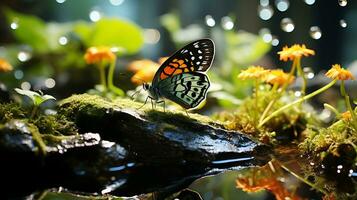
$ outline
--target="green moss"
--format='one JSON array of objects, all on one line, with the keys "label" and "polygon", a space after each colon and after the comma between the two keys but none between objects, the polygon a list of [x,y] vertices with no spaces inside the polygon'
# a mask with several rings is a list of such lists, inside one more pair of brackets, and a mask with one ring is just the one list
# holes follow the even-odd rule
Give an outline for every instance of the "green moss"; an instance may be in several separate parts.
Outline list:
[{"label": "green moss", "polygon": [[269,103],[277,99],[266,116],[267,116],[289,102],[295,100],[295,96],[291,93],[280,98],[275,97],[276,93],[271,92],[269,87],[267,87],[263,90],[259,91],[258,103],[253,97],[248,97],[242,101],[242,103],[234,112],[224,112],[215,116],[215,118],[226,122],[226,128],[229,129],[238,130],[251,135],[257,138],[264,143],[274,143],[283,137],[283,140],[297,138],[299,133],[303,131],[308,123],[317,124],[319,123],[314,114],[310,111],[306,111],[303,105],[293,107],[286,110],[266,123],[262,127],[258,128],[259,120],[262,114]]},{"label": "green moss", "polygon": [[342,144],[351,144],[357,150],[356,146],[357,142],[357,137],[356,132],[349,124],[349,123],[343,120],[339,120],[327,128],[314,127],[312,126],[307,129],[304,133],[306,138],[299,146],[300,150],[304,153],[306,153],[318,156],[321,161],[324,157],[324,156],[330,153],[337,155],[337,151],[338,147]]},{"label": "green moss", "polygon": [[87,113],[97,116],[103,115],[109,109],[129,109],[137,111],[141,116],[150,120],[156,121],[165,120],[163,121],[171,120],[186,121],[190,121],[194,120],[199,122],[213,125],[223,127],[223,123],[216,122],[208,117],[197,114],[187,113],[182,109],[174,110],[163,112],[163,109],[161,108],[152,109],[151,104],[143,105],[143,103],[136,102],[130,99],[118,98],[114,100],[107,99],[96,95],[82,94],[80,95],[74,95],[60,102],[60,108],[59,112],[64,115],[70,117],[74,117],[73,113],[77,113],[81,110],[86,110]]},{"label": "green moss", "polygon": [[12,119],[16,119],[25,118],[26,116],[26,111],[21,108],[19,104],[13,103],[2,103],[4,104],[0,104],[0,123],[4,123]]}]

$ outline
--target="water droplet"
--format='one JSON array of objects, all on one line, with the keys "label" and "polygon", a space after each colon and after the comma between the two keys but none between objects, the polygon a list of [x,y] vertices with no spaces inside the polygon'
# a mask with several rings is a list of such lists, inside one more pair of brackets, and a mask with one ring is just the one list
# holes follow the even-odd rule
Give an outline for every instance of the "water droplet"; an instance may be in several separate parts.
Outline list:
[{"label": "water droplet", "polygon": [[264,6],[268,6],[269,4],[269,0],[260,0],[260,5]]},{"label": "water droplet", "polygon": [[307,79],[311,79],[314,78],[315,75],[313,71],[310,67],[304,67],[303,69],[305,76]]},{"label": "water droplet", "polygon": [[293,22],[290,18],[284,18],[282,19],[280,24],[283,31],[288,32],[292,32],[294,30],[295,26]]},{"label": "water droplet", "polygon": [[68,41],[67,37],[63,36],[61,36],[58,40],[59,44],[61,45],[65,45],[69,42]]},{"label": "water droplet", "polygon": [[267,5],[269,6],[259,6],[258,9],[258,13],[259,17],[263,20],[268,20],[273,16],[274,12],[271,6]]},{"label": "water droplet", "polygon": [[61,4],[65,2],[67,0],[56,0],[57,3]]},{"label": "water droplet", "polygon": [[271,42],[272,46],[278,46],[279,42],[280,42],[278,38],[276,37],[278,36],[272,36],[272,38]]},{"label": "water droplet", "polygon": [[343,19],[340,20],[340,25],[342,28],[346,28],[347,26],[347,22]]},{"label": "water droplet", "polygon": [[109,0],[109,1],[112,5],[117,6],[121,5],[124,1],[125,0]]},{"label": "water droplet", "polygon": [[30,83],[26,81],[27,82],[22,82],[20,87],[22,88],[20,89],[26,90],[30,90],[31,88],[31,84]]},{"label": "water droplet", "polygon": [[276,0],[275,3],[277,9],[282,12],[286,11],[289,7],[290,4],[288,0]]},{"label": "water droplet", "polygon": [[314,162],[310,162],[310,165],[313,166],[316,164]]},{"label": "water droplet", "polygon": [[[297,97],[300,97],[302,95],[301,91],[295,91],[294,95]],[[314,163],[310,163],[310,165],[314,165]]]},{"label": "water droplet", "polygon": [[221,19],[221,24],[224,30],[229,30],[233,29],[234,25],[233,20],[228,16],[226,16]]},{"label": "water droplet", "polygon": [[15,19],[11,22],[10,27],[12,30],[16,30],[17,29],[19,25],[18,24],[18,19]]},{"label": "water droplet", "polygon": [[264,42],[269,43],[272,41],[273,37],[269,29],[265,28],[262,28],[259,32],[259,34],[262,38]]},{"label": "water droplet", "polygon": [[322,33],[319,27],[317,26],[313,26],[311,27],[310,28],[310,35],[313,39],[317,39],[316,40],[321,38],[322,37]]},{"label": "water droplet", "polygon": [[347,5],[348,1],[346,0],[338,0],[338,4],[343,7]]},{"label": "water droplet", "polygon": [[315,0],[304,0],[304,2],[308,5],[313,5],[315,2]]},{"label": "water droplet", "polygon": [[338,164],[337,169],[342,169],[343,167],[343,165],[339,165]]},{"label": "water droplet", "polygon": [[97,10],[93,10],[89,13],[89,17],[91,21],[95,22],[101,19],[101,13]]},{"label": "water droplet", "polygon": [[29,60],[32,56],[29,52],[24,51],[20,51],[17,55],[18,60],[22,62],[25,62]]},{"label": "water droplet", "polygon": [[339,169],[338,168],[337,173],[341,173],[341,170]]},{"label": "water droplet", "polygon": [[45,80],[45,86],[48,88],[53,88],[56,84],[55,80],[51,78],[49,78]]},{"label": "water droplet", "polygon": [[14,77],[18,80],[22,79],[24,76],[24,74],[22,70],[16,70],[14,73]]},{"label": "water droplet", "polygon": [[211,27],[215,26],[215,22],[214,18],[210,15],[206,15],[205,18],[205,19],[207,26]]},{"label": "water droplet", "polygon": [[160,39],[160,32],[156,29],[145,29],[144,32],[144,42],[150,44],[156,44]]}]

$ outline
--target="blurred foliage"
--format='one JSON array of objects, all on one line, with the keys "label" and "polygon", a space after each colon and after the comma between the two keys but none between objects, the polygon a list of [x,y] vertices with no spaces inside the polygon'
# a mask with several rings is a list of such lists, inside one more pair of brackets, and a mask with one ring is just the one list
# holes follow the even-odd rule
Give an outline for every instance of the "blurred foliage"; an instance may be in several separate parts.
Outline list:
[{"label": "blurred foliage", "polygon": [[[131,22],[115,18],[103,18],[96,22],[92,23],[82,21],[78,21],[63,23],[46,22],[35,16],[19,13],[9,9],[3,9],[9,26],[13,25],[11,32],[15,40],[13,43],[3,44],[4,48],[0,48],[0,56],[9,61],[14,67],[15,71],[19,69],[23,71],[24,77],[18,78],[32,82],[38,82],[46,77],[52,77],[59,74],[65,70],[84,67],[86,65],[83,59],[84,50],[93,45],[105,45],[115,47],[118,51],[115,53],[123,55],[131,55],[137,53],[141,48],[143,44],[143,38],[141,28]],[[19,85],[19,81],[12,76],[4,75],[0,75],[1,80],[6,83],[9,87],[15,87]],[[26,56],[23,60],[18,58],[21,52]],[[42,89],[41,87],[34,89]]]},{"label": "blurred foliage", "polygon": [[227,108],[234,107],[242,101],[239,100],[250,94],[252,82],[242,82],[237,79],[237,76],[241,69],[245,68],[246,66],[256,62],[264,56],[271,48],[270,44],[264,42],[262,38],[256,35],[244,31],[226,30],[218,26],[212,27],[204,26],[197,24],[192,24],[186,27],[182,27],[179,16],[173,12],[161,16],[160,20],[162,25],[167,29],[171,36],[171,38],[178,48],[191,41],[206,37],[212,38],[215,41],[216,51],[215,59],[212,67],[208,72],[210,78],[213,85],[210,89],[208,96],[217,99],[219,105]]}]

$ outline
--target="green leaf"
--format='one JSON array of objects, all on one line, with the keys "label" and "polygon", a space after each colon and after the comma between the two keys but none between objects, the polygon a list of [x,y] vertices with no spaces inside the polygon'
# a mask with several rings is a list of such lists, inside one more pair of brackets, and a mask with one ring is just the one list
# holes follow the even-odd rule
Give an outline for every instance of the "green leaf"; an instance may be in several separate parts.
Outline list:
[{"label": "green leaf", "polygon": [[46,27],[45,23],[39,18],[35,16],[27,15],[18,13],[14,11],[7,9],[6,8],[5,13],[9,27],[12,22],[19,24],[18,25],[18,27],[14,30],[12,30],[13,33],[16,39],[20,42],[26,44],[30,46],[36,51],[40,52],[44,52],[48,50],[48,45]]},{"label": "green leaf", "polygon": [[353,101],[356,106],[357,104],[357,99]]},{"label": "green leaf", "polygon": [[81,22],[75,26],[74,31],[82,40],[85,43],[87,47],[94,46],[107,46],[123,48],[127,54],[133,54],[139,51],[143,44],[143,38],[141,30],[136,24],[124,20],[112,18],[104,18],[93,24],[93,25]]},{"label": "green leaf", "polygon": [[43,103],[48,100],[53,99],[51,100],[56,100],[53,96],[49,95],[42,95],[36,92],[31,91],[29,90],[25,90],[17,88],[15,88],[15,91],[19,94],[29,97],[32,100],[34,105],[37,106],[41,105]]}]

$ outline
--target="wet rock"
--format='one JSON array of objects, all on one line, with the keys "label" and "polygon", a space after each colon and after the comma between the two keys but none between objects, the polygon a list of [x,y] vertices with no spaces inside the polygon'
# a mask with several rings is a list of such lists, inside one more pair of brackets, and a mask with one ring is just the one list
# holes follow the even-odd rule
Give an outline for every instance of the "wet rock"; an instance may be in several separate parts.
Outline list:
[{"label": "wet rock", "polygon": [[202,116],[194,114],[187,115],[183,112],[164,112],[145,108],[141,110],[136,109],[142,105],[128,100],[118,100],[114,102],[109,101],[97,96],[84,94],[85,95],[75,95],[63,101],[60,106],[59,112],[73,119],[81,132],[98,132],[103,139],[113,141],[128,149],[135,159],[140,161],[148,165],[158,165],[167,164],[178,165],[183,163],[195,165],[197,168],[201,167],[226,165],[232,162],[238,162],[240,167],[247,166],[258,165],[264,163],[269,159],[266,156],[269,152],[265,146],[253,140],[244,134],[239,132],[225,130],[222,125]]}]

